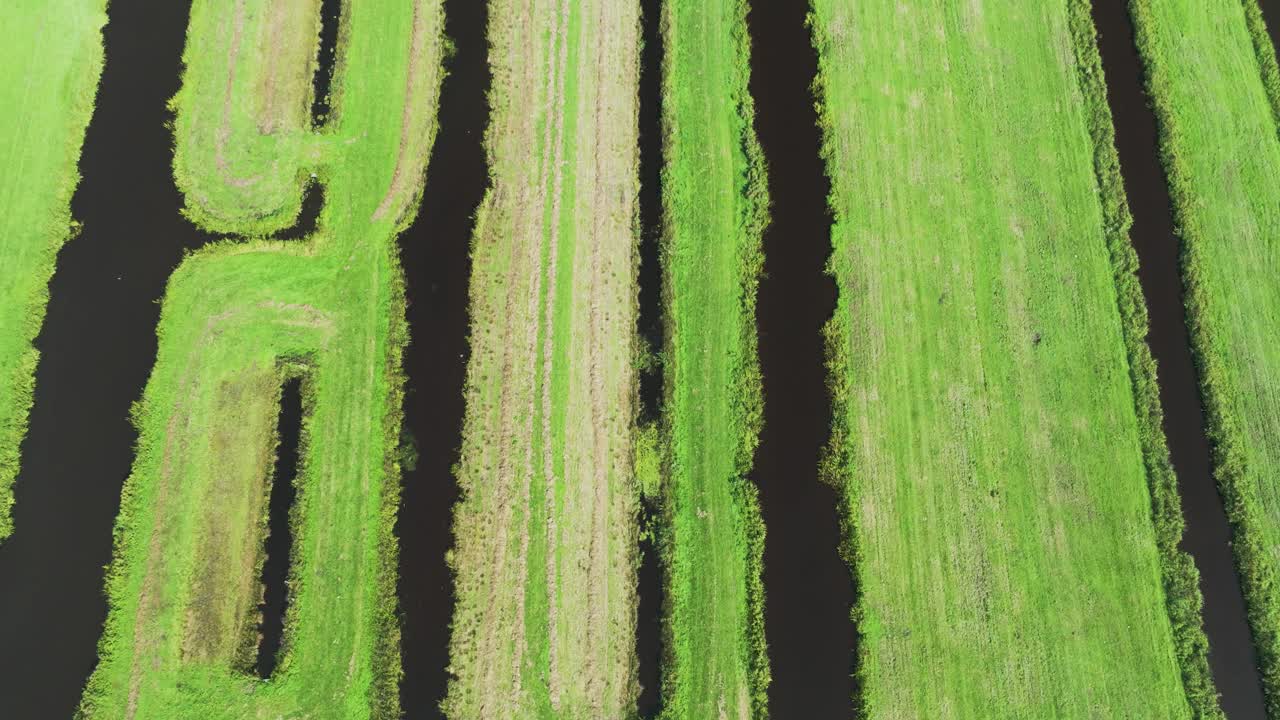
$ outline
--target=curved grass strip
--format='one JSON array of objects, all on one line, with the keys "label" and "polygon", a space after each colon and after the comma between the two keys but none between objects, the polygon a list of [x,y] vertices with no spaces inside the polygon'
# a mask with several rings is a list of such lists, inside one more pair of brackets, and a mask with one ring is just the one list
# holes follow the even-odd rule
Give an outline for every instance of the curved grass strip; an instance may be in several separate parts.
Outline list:
[{"label": "curved grass strip", "polygon": [[860,635],[858,666],[860,717],[1099,717],[1187,718],[1191,715],[1165,598],[1144,455],[1144,428],[1137,416],[1103,199],[1095,171],[1090,102],[1082,92],[1069,1],[975,3],[941,0],[909,5],[885,1],[814,0],[813,22],[820,59],[826,158],[833,183],[833,273],[840,289],[837,311],[827,330],[836,421],[824,470],[845,495],[847,549],[860,588],[854,612]]},{"label": "curved grass strip", "polygon": [[454,513],[455,546],[449,559],[456,574],[456,607],[451,640],[451,682],[443,709],[453,719],[622,718],[634,715],[638,688],[635,646],[639,489],[632,472],[636,385],[639,7],[635,0],[493,0],[489,13],[492,121],[486,137],[493,184],[480,209],[474,237],[471,288],[471,350],[465,391],[467,407],[458,477],[463,496]]},{"label": "curved grass strip", "polygon": [[1280,243],[1280,140],[1277,136],[1277,79],[1275,55],[1255,0],[1133,0],[1130,7],[1161,134],[1161,150],[1182,243],[1182,266],[1192,346],[1200,377],[1216,478],[1233,528],[1233,546],[1247,604],[1270,717],[1280,717],[1280,467],[1280,346],[1275,341],[1280,322]]},{"label": "curved grass strip", "polygon": [[76,228],[68,207],[79,178],[76,166],[94,102],[103,60],[101,29],[106,20],[104,0],[15,0],[0,7],[0,23],[8,37],[0,46],[0,104],[8,110],[0,115],[0,181],[0,477],[0,542],[12,533],[12,486],[19,469],[19,446],[26,432],[28,413],[32,402],[38,353],[32,344],[43,321],[48,297],[47,284],[53,273],[58,250]]},{"label": "curved grass strip", "polygon": [[[157,363],[133,418],[140,434],[134,469],[126,483],[107,583],[110,611],[100,646],[100,663],[90,680],[78,715],[88,719],[301,717],[347,719],[398,717],[399,639],[395,608],[396,547],[392,532],[399,486],[400,356],[405,340],[403,288],[394,237],[412,218],[434,133],[443,46],[441,0],[352,0],[343,7],[335,112],[322,133],[310,132],[304,73],[317,49],[316,0],[197,0],[192,11],[183,90],[176,98],[177,176],[193,217],[218,231],[251,235],[293,213],[303,180],[312,172],[327,187],[315,234],[303,241],[225,240],[188,257],[170,279],[161,315]],[[306,412],[292,524],[293,552],[282,656],[269,680],[252,677],[263,548],[279,389],[285,377],[302,375]],[[243,162],[222,167],[215,160],[218,146]],[[267,74],[298,70],[267,91]],[[266,188],[280,189],[279,207],[270,206]],[[281,93],[278,107],[264,100],[271,92]],[[241,156],[233,148],[246,146],[259,154]],[[237,185],[243,177],[258,177],[257,185]]]},{"label": "curved grass strip", "polygon": [[663,365],[665,397],[662,428],[665,478],[661,499],[661,549],[666,575],[665,661],[663,669],[663,717],[672,719],[713,718],[743,720],[767,717],[768,660],[765,646],[761,570],[764,530],[754,485],[748,480],[761,422],[761,381],[756,351],[755,294],[762,262],[761,236],[768,212],[763,161],[752,127],[754,109],[748,90],[750,52],[743,0],[672,0],[664,3],[663,123],[666,165],[663,171],[664,235],[662,250],[666,336]]}]

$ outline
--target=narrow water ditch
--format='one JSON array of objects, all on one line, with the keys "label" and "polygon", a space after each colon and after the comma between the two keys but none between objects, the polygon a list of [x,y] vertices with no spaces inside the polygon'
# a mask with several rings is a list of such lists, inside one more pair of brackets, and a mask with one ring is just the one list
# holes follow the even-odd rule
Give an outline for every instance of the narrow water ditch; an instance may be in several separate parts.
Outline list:
[{"label": "narrow water ditch", "polygon": [[292,532],[290,517],[296,496],[296,481],[303,416],[302,380],[295,378],[287,381],[282,389],[277,433],[279,441],[268,504],[268,531],[261,579],[264,589],[263,600],[259,607],[261,613],[260,632],[256,669],[257,677],[270,678],[276,667],[283,634],[288,597],[287,581],[292,550]]},{"label": "narrow water ditch", "polygon": [[407,315],[411,340],[402,362],[408,379],[404,410],[405,442],[416,446],[417,462],[405,467],[396,533],[400,541],[398,594],[402,621],[402,662],[401,701],[407,720],[443,717],[438,706],[447,688],[449,630],[454,606],[453,578],[444,558],[453,545],[452,512],[459,491],[451,468],[458,461],[464,410],[463,390],[467,355],[469,283],[471,273],[470,248],[474,215],[489,184],[486,154],[482,142],[488,123],[487,3],[474,0],[445,0],[445,31],[456,49],[449,61],[440,103],[439,129],[428,168],[424,196],[415,221],[398,239],[409,299]]},{"label": "narrow water ditch", "polygon": [[342,0],[321,0],[321,17],[320,40],[317,57],[317,65],[313,78],[313,90],[311,114],[313,124],[318,127],[323,126],[327,121],[331,108],[330,93],[336,60],[336,52],[342,9]]},{"label": "narrow water ditch", "polygon": [[1160,161],[1156,118],[1147,103],[1142,65],[1133,41],[1134,31],[1125,3],[1096,0],[1093,5],[1125,188],[1134,219],[1131,237],[1139,257],[1139,276],[1149,310],[1150,332],[1147,340],[1157,363],[1165,431],[1177,477],[1186,525],[1181,547],[1192,555],[1201,575],[1204,624],[1210,647],[1209,659],[1224,711],[1231,720],[1265,718],[1264,701],[1242,593],[1231,547],[1231,532],[1211,469],[1198,379],[1189,345],[1179,256],[1181,240],[1175,235],[1169,191]]},{"label": "narrow water ditch", "polygon": [[172,118],[165,105],[177,90],[189,3],[112,0],[105,36],[106,64],[80,163],[82,181],[72,201],[72,215],[84,224],[83,232],[64,246],[51,284],[47,318],[36,343],[42,353],[36,376],[35,400],[16,489],[16,532],[0,549],[0,693],[5,718],[71,718],[84,683],[96,662],[96,647],[106,611],[102,567],[109,562],[121,486],[130,469],[136,435],[128,420],[130,404],[139,398],[155,357],[158,304],[168,276],[186,250],[213,239],[197,231],[179,214],[182,200],[172,178],[172,135],[164,124]]},{"label": "narrow water ditch", "polygon": [[817,478],[820,450],[828,440],[832,413],[827,387],[822,327],[836,309],[836,286],[824,269],[830,253],[831,219],[826,202],[831,187],[820,155],[821,136],[811,88],[817,73],[817,57],[806,22],[808,3],[789,0],[758,0],[747,17],[752,46],[750,89],[757,109],[755,127],[768,163],[773,222],[764,234],[765,269],[758,295],[759,350],[764,382],[764,426],[752,476],[758,487],[767,534],[764,556],[766,630],[773,678],[769,693],[769,708],[773,718],[848,717],[852,708],[855,631],[850,619],[854,585],[848,567],[839,554],[840,538],[837,492]]},{"label": "narrow water ditch", "polygon": [[[641,0],[642,22],[642,41],[639,100],[639,168],[640,176],[639,209],[641,227],[638,276],[638,334],[647,351],[655,354],[662,347],[664,339],[660,253],[662,237],[662,197],[661,178],[664,159],[662,132],[662,73],[664,46],[661,30],[662,0]],[[641,542],[641,564],[638,575],[637,640],[638,674],[641,690],[637,704],[640,718],[655,718],[661,710],[661,686],[663,581],[658,547],[652,534],[646,533]],[[642,423],[657,422],[661,412],[662,392],[662,370],[655,361],[641,368],[639,381],[640,399],[639,417]],[[642,503],[641,521],[647,528],[657,521],[659,508],[646,498]]]}]

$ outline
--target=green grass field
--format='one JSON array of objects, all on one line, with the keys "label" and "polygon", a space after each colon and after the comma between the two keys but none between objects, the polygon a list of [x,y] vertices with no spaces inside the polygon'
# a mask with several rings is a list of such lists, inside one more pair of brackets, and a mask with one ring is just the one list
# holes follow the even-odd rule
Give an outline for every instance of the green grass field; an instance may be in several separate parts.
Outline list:
[{"label": "green grass field", "polygon": [[1193,346],[1202,383],[1216,475],[1234,530],[1234,546],[1262,670],[1270,717],[1280,717],[1280,486],[1280,347],[1275,338],[1280,322],[1280,285],[1275,276],[1280,263],[1280,141],[1277,137],[1280,89],[1275,53],[1255,0],[1134,0],[1130,5],[1162,134],[1162,151],[1183,246],[1182,260]]},{"label": "green grass field", "polygon": [[19,447],[26,430],[38,354],[31,344],[41,325],[48,298],[47,287],[59,249],[75,228],[68,206],[79,177],[76,167],[103,63],[101,28],[105,22],[105,0],[12,0],[0,6],[0,23],[8,36],[0,46],[0,105],[11,110],[0,115],[0,207],[0,490],[0,543],[11,533],[12,485],[19,468]]},{"label": "green grass field", "polygon": [[634,715],[638,687],[635,645],[639,491],[632,470],[636,383],[639,6],[635,0],[494,0],[489,9],[492,115],[487,140],[492,185],[478,215],[472,250],[470,358],[465,392],[467,407],[458,477],[463,496],[455,510],[455,545],[450,560],[456,574],[456,607],[451,644],[451,685],[443,708],[451,719],[624,718]]},{"label": "green grass field", "polygon": [[754,487],[746,477],[752,463],[761,417],[760,377],[756,354],[755,293],[761,262],[761,234],[767,211],[763,163],[752,129],[753,105],[747,90],[749,51],[742,0],[664,1],[663,123],[666,166],[663,171],[664,239],[662,250],[666,336],[663,364],[665,395],[662,429],[664,460],[660,538],[667,582],[663,717],[677,719],[712,718],[743,720],[766,717],[769,674],[763,627],[763,590],[760,577],[764,532]]},{"label": "green grass field", "polygon": [[1125,236],[1129,222],[1120,189],[1087,2],[1067,0],[1038,3],[937,0],[915,4],[814,0],[814,25],[820,54],[834,225],[831,270],[841,288],[837,312],[828,330],[837,418],[826,472],[845,490],[847,543],[858,581],[860,703],[867,717],[1213,717],[1219,712],[1207,680],[1193,569],[1175,547],[1181,527],[1155,402],[1143,311]]},{"label": "green grass field", "polygon": [[[323,129],[311,128],[309,109],[319,24],[318,0],[196,0],[192,9],[182,89],[175,99],[176,175],[191,217],[208,229],[237,236],[187,257],[170,280],[161,315],[157,364],[133,416],[141,436],[133,471],[126,483],[107,583],[110,612],[100,646],[101,660],[85,691],[79,715],[88,718],[398,718],[399,640],[395,593],[397,555],[393,533],[399,485],[398,454],[404,296],[394,237],[413,218],[434,133],[443,44],[441,0],[369,0],[344,8],[331,116]],[[306,414],[297,486],[285,635],[279,665],[267,681],[253,676],[266,518],[280,389],[286,377],[302,378]],[[314,236],[294,243],[262,239],[259,235],[292,221],[312,172],[327,189]]]}]

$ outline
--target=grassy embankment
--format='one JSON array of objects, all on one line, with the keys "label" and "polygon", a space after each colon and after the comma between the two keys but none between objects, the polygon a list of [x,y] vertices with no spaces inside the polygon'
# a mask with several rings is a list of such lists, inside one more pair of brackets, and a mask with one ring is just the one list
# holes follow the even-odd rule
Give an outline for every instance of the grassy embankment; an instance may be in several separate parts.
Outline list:
[{"label": "grassy embankment", "polygon": [[[319,25],[318,0],[197,0],[192,8],[182,89],[175,98],[176,174],[191,217],[213,231],[250,238],[219,243],[187,257],[169,282],[160,321],[158,359],[134,417],[140,436],[133,472],[126,483],[107,583],[110,612],[100,646],[101,660],[85,691],[80,716],[98,718],[398,718],[399,637],[395,609],[396,548],[392,531],[399,491],[398,443],[404,296],[394,237],[412,219],[434,133],[443,44],[440,0],[369,0],[347,6],[342,19],[332,113],[322,133],[311,127],[309,111]],[[257,648],[257,608],[280,387],[287,376],[302,376],[306,413],[297,490],[284,646],[277,669],[266,682],[250,674]],[[303,185],[314,172],[327,190],[314,235],[286,243],[261,238],[295,218]]]},{"label": "grassy embankment", "polygon": [[620,718],[634,714],[638,689],[635,641],[639,490],[631,469],[636,389],[636,280],[638,165],[638,3],[633,0],[495,0],[490,9],[490,56],[493,70],[492,121],[486,137],[493,184],[480,210],[474,238],[471,289],[471,352],[466,389],[467,410],[458,476],[463,496],[455,511],[455,546],[449,559],[456,573],[457,604],[451,639],[451,684],[444,707],[455,719]]},{"label": "grassy embankment", "polygon": [[11,534],[12,485],[19,468],[19,446],[26,431],[38,353],[31,344],[42,323],[48,298],[47,286],[54,269],[57,251],[75,228],[68,206],[79,177],[76,167],[103,63],[101,28],[106,21],[105,0],[56,0],[49,2],[6,2],[0,9],[0,26],[6,28],[7,39],[0,46],[0,105],[7,109],[0,117],[0,199],[0,465],[0,542]]},{"label": "grassy embankment", "polygon": [[1128,219],[1118,185],[1087,6],[1071,1],[971,4],[937,0],[919,6],[815,0],[814,24],[821,65],[826,148],[835,217],[831,270],[840,288],[838,310],[827,330],[836,418],[825,473],[845,491],[846,549],[858,578],[859,698],[866,717],[939,716],[1179,718],[1217,713],[1211,689],[1204,695],[1203,637],[1199,637],[1198,597],[1166,599],[1166,583],[1195,575],[1175,546],[1180,530],[1145,347],[1145,322],[1125,235]]},{"label": "grassy embankment", "polygon": [[1280,471],[1280,345],[1275,341],[1280,322],[1280,202],[1280,141],[1277,137],[1280,97],[1275,52],[1255,0],[1134,0],[1130,6],[1161,132],[1162,158],[1169,179],[1176,221],[1182,242],[1182,265],[1192,343],[1202,387],[1216,478],[1234,531],[1233,544],[1260,663],[1270,717],[1280,717]]},{"label": "grassy embankment", "polygon": [[754,485],[747,479],[761,423],[760,375],[756,353],[755,294],[761,263],[761,233],[768,214],[763,162],[752,128],[753,106],[748,92],[749,50],[743,0],[674,0],[664,3],[663,123],[666,166],[663,171],[664,239],[662,250],[666,336],[664,352],[663,483],[661,495],[661,549],[666,573],[665,644],[663,718],[750,718],[766,717],[769,674],[763,626],[763,590],[760,579],[764,532]]}]

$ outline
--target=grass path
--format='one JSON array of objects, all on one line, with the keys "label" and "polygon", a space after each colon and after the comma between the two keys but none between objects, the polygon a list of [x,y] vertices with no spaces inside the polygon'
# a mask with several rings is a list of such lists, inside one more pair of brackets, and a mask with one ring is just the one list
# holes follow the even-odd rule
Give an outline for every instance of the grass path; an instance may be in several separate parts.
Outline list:
[{"label": "grass path", "polygon": [[0,6],[0,24],[9,36],[0,46],[0,102],[7,110],[0,117],[0,238],[0,490],[0,543],[12,532],[12,486],[19,468],[19,446],[26,431],[38,353],[31,344],[41,326],[48,298],[47,285],[53,273],[58,250],[76,228],[68,207],[79,176],[76,168],[103,64],[101,29],[106,19],[105,0],[12,0]]},{"label": "grass path", "polygon": [[1182,241],[1182,263],[1193,346],[1200,374],[1217,479],[1234,529],[1233,545],[1244,588],[1271,718],[1280,718],[1280,476],[1280,346],[1276,342],[1280,319],[1280,158],[1277,120],[1280,116],[1280,81],[1275,54],[1256,0],[1133,0],[1130,5],[1161,131],[1162,152]]},{"label": "grass path", "polygon": [[665,41],[663,113],[666,166],[663,171],[664,235],[662,254],[667,339],[664,354],[665,399],[662,431],[665,450],[661,543],[667,586],[663,718],[745,720],[766,716],[769,675],[763,627],[763,591],[760,578],[764,533],[754,486],[747,480],[761,420],[759,367],[756,355],[755,294],[761,263],[761,234],[767,213],[763,163],[752,126],[753,106],[747,90],[749,51],[744,14],[747,6],[741,0],[665,1],[662,27]]},{"label": "grass path", "polygon": [[451,642],[451,685],[444,709],[452,719],[621,718],[633,715],[638,688],[635,649],[638,490],[631,471],[636,382],[636,226],[638,179],[638,4],[632,0],[494,0],[489,25],[493,115],[487,138],[493,184],[480,210],[473,245],[471,353],[466,390],[467,409],[458,478],[464,495],[455,512],[456,611]]},{"label": "grass path", "polygon": [[1063,0],[1040,3],[931,0],[922,4],[814,0],[815,28],[825,97],[826,155],[833,182],[833,271],[840,289],[837,313],[828,329],[837,417],[827,472],[845,491],[849,549],[858,583],[860,701],[868,718],[921,717],[1191,718],[1179,650],[1185,628],[1173,629],[1163,586],[1165,569],[1153,522],[1153,499],[1168,490],[1150,479],[1144,453],[1159,462],[1163,445],[1150,434],[1144,365],[1129,366],[1139,311],[1132,306],[1131,250],[1115,254],[1115,186],[1101,186],[1095,165],[1098,93],[1093,35],[1077,27],[1088,6]]},{"label": "grass path", "polygon": [[[333,114],[321,133],[311,128],[308,107],[319,20],[316,0],[197,0],[192,8],[182,88],[175,100],[176,175],[191,217],[210,230],[251,238],[294,220],[304,184],[313,174],[327,187],[315,234],[300,242],[232,238],[189,256],[170,278],[160,319],[158,359],[134,418],[141,438],[117,522],[115,556],[107,581],[110,612],[100,645],[100,662],[86,688],[79,715],[88,718],[398,718],[399,640],[395,611],[396,549],[391,529],[396,513],[404,297],[394,237],[412,218],[434,133],[443,46],[441,0],[367,0],[344,8]],[[260,577],[280,389],[287,377],[302,377],[306,415],[295,505],[288,608],[281,660],[268,681],[250,674],[256,652]]]}]

